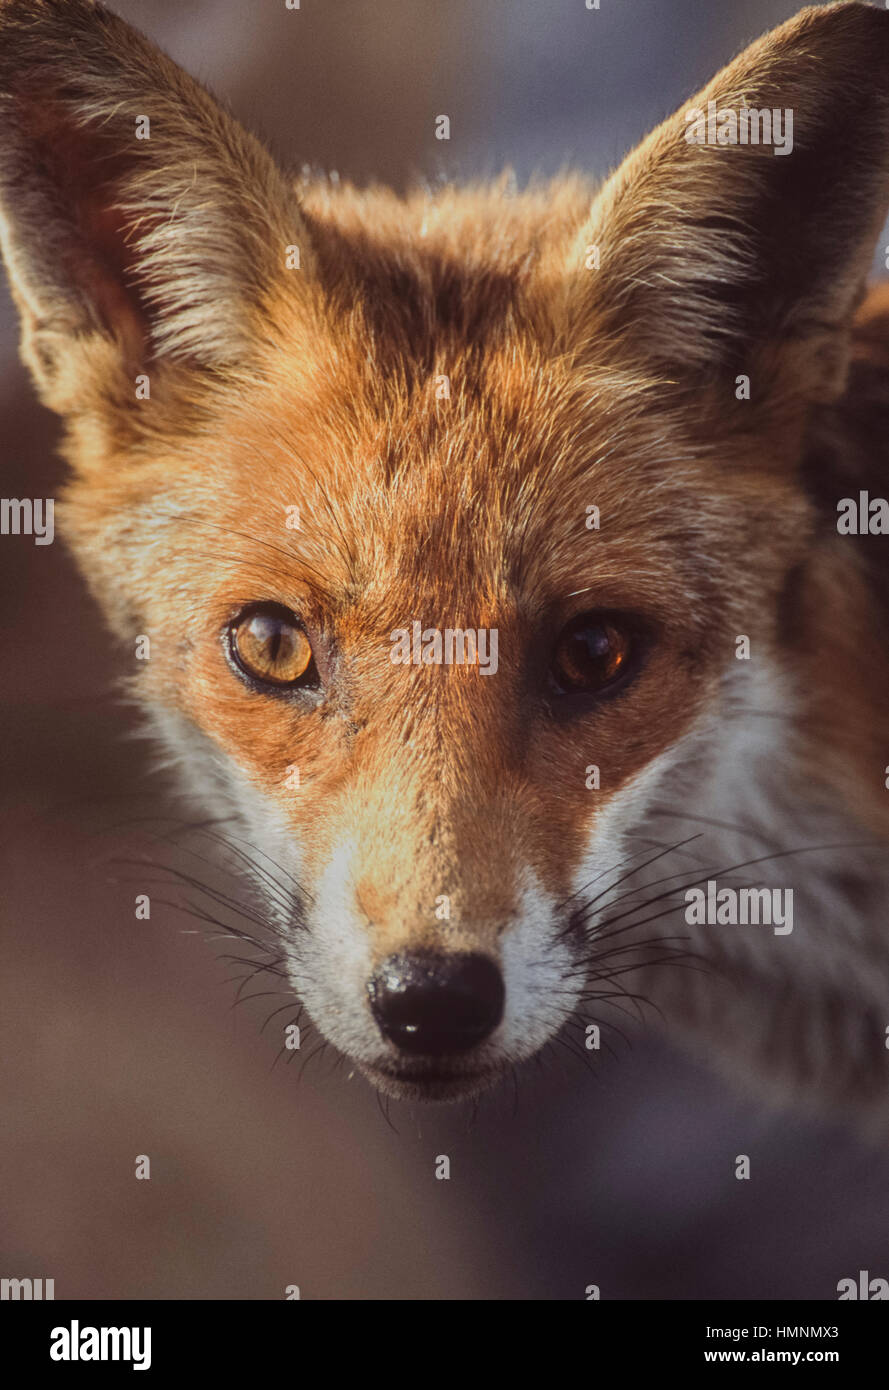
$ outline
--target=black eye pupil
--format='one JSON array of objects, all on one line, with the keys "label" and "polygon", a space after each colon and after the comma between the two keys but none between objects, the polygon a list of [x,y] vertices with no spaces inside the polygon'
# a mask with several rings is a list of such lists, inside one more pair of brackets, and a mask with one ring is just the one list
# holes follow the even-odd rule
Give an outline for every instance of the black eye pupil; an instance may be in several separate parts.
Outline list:
[{"label": "black eye pupil", "polygon": [[551,678],[557,689],[563,693],[595,693],[614,683],[626,670],[630,652],[630,642],[626,633],[613,622],[582,615],[565,628],[558,639],[551,669]]},{"label": "black eye pupil", "polygon": [[288,648],[293,646],[294,637],[293,628],[277,617],[264,615],[257,615],[251,619],[249,626],[249,635],[255,651],[260,652],[271,665],[277,664]]},{"label": "black eye pupil", "polygon": [[571,642],[589,659],[595,660],[607,654],[610,647],[608,635],[603,628],[588,628],[572,635]]},{"label": "black eye pupil", "polygon": [[304,631],[290,613],[248,608],[234,621],[229,630],[230,650],[239,669],[254,679],[270,685],[284,686],[310,682],[315,672],[311,645]]}]

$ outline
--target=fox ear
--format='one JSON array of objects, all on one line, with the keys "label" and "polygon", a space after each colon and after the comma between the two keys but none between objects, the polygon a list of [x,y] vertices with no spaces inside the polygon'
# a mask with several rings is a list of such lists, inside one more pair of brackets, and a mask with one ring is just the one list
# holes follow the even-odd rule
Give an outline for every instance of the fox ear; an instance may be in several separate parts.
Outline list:
[{"label": "fox ear", "polygon": [[[587,266],[584,292],[568,311],[570,339],[589,356],[604,344],[610,360],[685,385],[755,368],[803,397],[826,399],[843,388],[848,329],[889,203],[889,13],[854,2],[807,9],[747,49],[697,96],[650,135],[602,187],[571,263]],[[746,144],[740,111],[770,112],[772,143],[752,143],[755,126],[748,118]],[[735,112],[737,143],[731,143],[732,117]]]},{"label": "fox ear", "polygon": [[78,347],[95,334],[115,343],[120,362],[138,371],[151,358],[166,357],[213,370],[236,367],[249,359],[252,320],[276,276],[284,271],[287,247],[298,246],[308,260],[307,237],[293,192],[262,146],[236,124],[208,93],[140,34],[93,0],[0,0],[0,240],[23,325],[23,353],[48,404],[62,411],[70,405]]}]

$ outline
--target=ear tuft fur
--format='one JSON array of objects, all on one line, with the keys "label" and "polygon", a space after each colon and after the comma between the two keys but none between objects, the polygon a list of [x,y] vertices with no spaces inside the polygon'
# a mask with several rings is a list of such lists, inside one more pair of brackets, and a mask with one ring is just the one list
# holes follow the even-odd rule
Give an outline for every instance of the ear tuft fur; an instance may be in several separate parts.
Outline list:
[{"label": "ear tuft fur", "polygon": [[[664,375],[686,379],[752,368],[764,352],[784,357],[807,391],[835,395],[842,387],[847,354],[848,331],[889,201],[889,13],[862,3],[843,3],[805,10],[749,47],[701,92],[650,135],[603,186],[571,262],[583,265],[583,247],[599,245],[601,267],[572,316],[572,334],[581,344],[605,341],[617,357],[644,358]],[[772,135],[780,129],[782,143],[710,143],[717,126],[708,124],[703,142],[691,141],[693,114],[745,109],[770,112]]]},{"label": "ear tuft fur", "polygon": [[215,370],[248,362],[262,303],[274,281],[283,278],[287,245],[299,245],[304,270],[312,259],[306,229],[293,191],[262,146],[227,115],[211,96],[144,37],[93,0],[0,0],[0,238],[16,300],[22,313],[25,354],[48,402],[73,339],[100,332],[116,339],[124,360],[134,368],[159,355]]}]

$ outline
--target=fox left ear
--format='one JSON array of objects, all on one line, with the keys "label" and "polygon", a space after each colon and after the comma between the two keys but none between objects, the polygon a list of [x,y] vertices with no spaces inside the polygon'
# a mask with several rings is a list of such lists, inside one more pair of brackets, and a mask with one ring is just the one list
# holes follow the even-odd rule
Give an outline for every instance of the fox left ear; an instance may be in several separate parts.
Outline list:
[{"label": "fox left ear", "polygon": [[134,29],[94,0],[0,0],[0,240],[23,325],[23,353],[47,404],[64,413],[82,398],[84,351],[99,342],[101,362],[139,372],[152,359],[167,358],[212,371],[247,368],[256,344],[255,322],[276,279],[285,283],[287,250],[301,247],[303,271],[311,264],[308,237],[294,192],[263,147],[234,121],[205,90]]},{"label": "fox left ear", "polygon": [[[587,266],[587,286],[568,309],[569,337],[584,356],[607,350],[609,361],[637,371],[643,363],[654,378],[689,385],[752,371],[802,398],[826,400],[842,391],[847,361],[848,330],[889,203],[889,14],[864,4],[844,3],[805,10],[746,50],[683,108],[650,135],[603,186],[572,258],[573,266]],[[758,114],[758,131],[748,116],[745,130],[740,113],[746,108]]]}]

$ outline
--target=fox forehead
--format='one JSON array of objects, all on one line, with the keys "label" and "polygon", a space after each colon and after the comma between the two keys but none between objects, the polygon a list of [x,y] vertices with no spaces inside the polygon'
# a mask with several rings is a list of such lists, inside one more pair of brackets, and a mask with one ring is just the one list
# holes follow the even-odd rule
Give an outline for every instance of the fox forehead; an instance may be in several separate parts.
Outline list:
[{"label": "fox forehead", "polygon": [[[113,480],[113,522],[120,533],[116,547],[131,543],[130,525],[154,537],[154,557],[165,551],[179,587],[155,591],[158,599],[187,592],[207,603],[257,595],[298,602],[331,622],[358,611],[364,625],[401,626],[412,617],[475,627],[515,608],[531,621],[578,605],[641,608],[683,625],[701,625],[700,603],[712,593],[713,563],[742,545],[782,488],[764,483],[761,497],[738,495],[730,480],[719,490],[685,436],[604,404],[601,394],[583,402],[554,387],[545,364],[523,376],[514,357],[502,366],[489,360],[467,399],[455,373],[450,397],[429,401],[434,384],[392,397],[382,413],[357,401],[348,379],[339,384],[349,428],[335,415],[316,417],[310,403],[272,385],[246,397],[237,414],[225,408],[204,435],[177,449],[175,441],[158,440],[158,463]],[[68,493],[76,513],[94,528],[100,520],[107,479],[83,479]],[[681,587],[686,600],[681,618],[669,590]],[[102,549],[115,550],[115,536],[103,535]]]},{"label": "fox forehead", "polygon": [[[595,580],[601,601],[619,603],[631,579],[634,599],[663,603],[665,583],[682,581],[692,601],[715,558],[751,546],[759,523],[789,491],[779,478],[767,476],[762,458],[757,491],[733,469],[714,475],[722,448],[712,420],[696,431],[696,414],[648,395],[645,379],[610,366],[606,341],[580,361],[559,340],[559,307],[547,269],[548,254],[534,249],[541,214],[536,195],[510,198],[510,238],[502,233],[502,200],[449,190],[449,211],[437,236],[424,226],[424,200],[342,190],[326,197],[326,231],[335,229],[341,275],[330,266],[310,312],[295,310],[287,281],[262,306],[255,328],[254,374],[242,388],[205,393],[192,430],[180,395],[187,371],[158,366],[146,428],[131,451],[128,427],[107,427],[101,443],[107,467],[83,471],[69,494],[76,513],[96,524],[105,503],[115,512],[153,510],[158,537],[165,517],[182,543],[181,520],[229,532],[228,564],[279,565],[282,583],[304,579],[309,591],[349,606],[359,592],[380,601],[392,590],[391,618],[408,616],[398,588],[442,602],[484,604],[520,590],[529,603],[557,601]],[[387,242],[387,220],[373,217],[376,204],[410,210]],[[467,255],[459,226],[473,229],[475,255]],[[375,227],[371,254],[361,240],[365,222]],[[725,447],[738,460],[739,440],[727,431]],[[217,575],[211,562],[200,573],[202,583]],[[315,240],[334,254],[315,222]],[[573,217],[578,199],[568,181]]]},{"label": "fox forehead", "polygon": [[[702,402],[665,401],[639,367],[616,366],[609,337],[589,324],[583,353],[566,340],[571,301],[587,292],[564,268],[590,210],[591,185],[575,176],[516,194],[505,185],[415,192],[402,199],[385,189],[363,191],[318,178],[298,187],[313,252],[312,272],[296,266],[253,302],[251,371],[241,380],[190,381],[186,364],[153,364],[151,405],[134,424],[129,382],[119,411],[88,411],[70,427],[81,476],[69,489],[72,522],[101,572],[121,548],[115,537],[123,512],[150,528],[177,577],[176,593],[269,592],[269,580],[327,608],[352,609],[359,594],[384,626],[417,618],[479,625],[497,604],[516,601],[540,610],[586,588],[599,604],[648,604],[667,613],[666,596],[674,588],[686,593],[685,621],[698,623],[713,573],[762,543],[762,519],[796,505],[780,476],[769,476],[763,439],[753,441],[756,490],[729,409],[701,420]],[[189,573],[188,550],[204,526],[203,566]],[[713,476],[721,453],[731,453],[734,468]],[[774,569],[774,525],[764,573]]]}]

